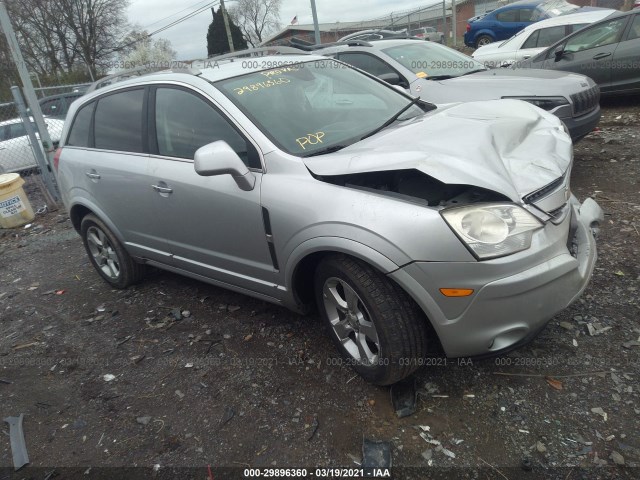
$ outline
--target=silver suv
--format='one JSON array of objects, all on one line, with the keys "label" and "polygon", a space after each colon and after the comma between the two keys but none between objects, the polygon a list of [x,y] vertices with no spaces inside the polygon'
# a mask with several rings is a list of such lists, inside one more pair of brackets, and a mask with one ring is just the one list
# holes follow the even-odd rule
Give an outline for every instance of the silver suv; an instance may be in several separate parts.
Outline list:
[{"label": "silver suv", "polygon": [[142,279],[144,264],[162,268],[303,312],[317,308],[339,350],[367,381],[388,385],[409,375],[432,353],[427,346],[439,342],[447,356],[473,356],[501,352],[526,342],[580,295],[590,278],[597,257],[593,232],[603,213],[591,198],[581,205],[569,190],[573,145],[563,125],[555,116],[519,100],[501,100],[436,107],[415,99],[383,82],[327,57],[298,55],[215,62],[198,72],[159,72],[100,89],[73,103],[54,162],[65,204],[98,273],[113,287],[124,288]]}]

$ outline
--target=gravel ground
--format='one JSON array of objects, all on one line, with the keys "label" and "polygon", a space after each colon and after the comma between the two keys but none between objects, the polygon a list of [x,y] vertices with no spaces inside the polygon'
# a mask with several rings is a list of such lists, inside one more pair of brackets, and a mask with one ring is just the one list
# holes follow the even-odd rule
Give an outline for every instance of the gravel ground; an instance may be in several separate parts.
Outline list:
[{"label": "gravel ground", "polygon": [[[0,478],[44,478],[55,469],[61,479],[74,476],[63,467],[76,467],[79,478],[89,466],[111,478],[124,478],[124,470],[101,470],[97,467],[155,467],[158,478],[229,478],[242,475],[244,467],[357,467],[362,457],[363,437],[391,443],[395,478],[640,478],[640,342],[638,297],[640,228],[640,101],[623,99],[605,102],[601,127],[576,146],[571,186],[579,198],[594,197],[607,213],[599,241],[599,260],[591,284],[578,302],[555,318],[531,344],[505,356],[482,360],[436,360],[415,375],[418,398],[416,414],[399,419],[390,402],[390,389],[368,385],[341,363],[317,318],[300,316],[273,305],[165,272],[153,271],[142,284],[124,291],[111,290],[91,268],[79,238],[63,211],[39,214],[29,229],[0,230],[0,416],[25,414],[24,429],[31,465],[14,476],[7,424],[0,426]],[[27,189],[35,209],[43,205],[32,179],[28,178]],[[202,467],[197,471],[170,470],[175,467]]]}]

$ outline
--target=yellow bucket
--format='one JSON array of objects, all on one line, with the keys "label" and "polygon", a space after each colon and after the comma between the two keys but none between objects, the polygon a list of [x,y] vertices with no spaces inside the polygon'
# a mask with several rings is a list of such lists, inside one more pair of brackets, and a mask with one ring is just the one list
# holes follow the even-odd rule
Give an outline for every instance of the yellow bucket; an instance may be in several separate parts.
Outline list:
[{"label": "yellow bucket", "polygon": [[14,173],[0,175],[0,227],[5,229],[17,227],[25,224],[33,220],[35,216],[29,201],[22,187],[25,182],[19,174]]}]

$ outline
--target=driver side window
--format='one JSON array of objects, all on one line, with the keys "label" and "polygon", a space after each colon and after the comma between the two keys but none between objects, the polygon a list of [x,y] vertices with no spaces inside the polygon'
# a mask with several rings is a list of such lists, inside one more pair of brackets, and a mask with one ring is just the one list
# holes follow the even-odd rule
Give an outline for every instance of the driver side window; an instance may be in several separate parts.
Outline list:
[{"label": "driver side window", "polygon": [[249,168],[260,168],[260,162],[255,149],[228,121],[225,117],[206,101],[194,94],[178,88],[159,87],[156,91],[155,98],[155,120],[157,144],[157,150],[160,155],[189,159],[193,159],[196,151],[203,146],[216,141],[223,140],[235,151]]},{"label": "driver side window", "polygon": [[609,45],[615,43],[619,40],[622,30],[626,22],[626,16],[625,18],[608,21],[582,31],[569,39],[566,44],[564,50],[567,53],[573,53],[598,47]]}]

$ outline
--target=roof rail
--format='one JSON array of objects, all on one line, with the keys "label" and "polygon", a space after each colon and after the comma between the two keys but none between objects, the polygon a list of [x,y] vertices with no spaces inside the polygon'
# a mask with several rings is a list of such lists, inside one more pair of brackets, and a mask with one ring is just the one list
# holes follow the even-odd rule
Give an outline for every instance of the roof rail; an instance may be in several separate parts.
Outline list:
[{"label": "roof rail", "polygon": [[261,47],[243,50],[231,53],[209,57],[208,60],[213,60],[217,61],[242,57],[256,57],[270,55],[296,55],[305,54],[306,52],[298,48],[283,46],[269,46],[265,47]]},{"label": "roof rail", "polygon": [[329,47],[338,46],[355,46],[372,47],[373,45],[367,41],[359,40],[349,40],[341,42],[336,42],[319,44],[307,45],[300,44],[296,43],[293,36],[290,42],[291,44],[302,50],[311,51]]}]

